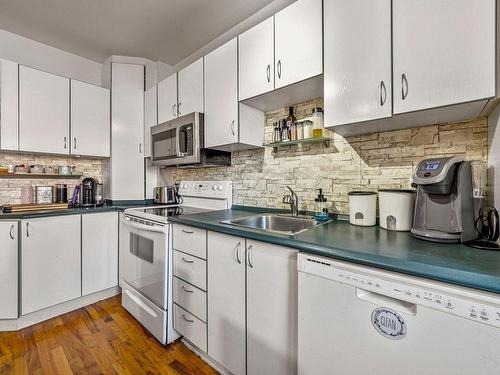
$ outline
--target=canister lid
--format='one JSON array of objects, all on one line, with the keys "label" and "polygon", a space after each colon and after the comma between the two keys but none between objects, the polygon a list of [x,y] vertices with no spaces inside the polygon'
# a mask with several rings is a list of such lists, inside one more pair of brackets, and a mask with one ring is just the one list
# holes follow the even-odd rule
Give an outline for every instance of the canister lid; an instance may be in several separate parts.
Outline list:
[{"label": "canister lid", "polygon": [[361,196],[376,195],[377,193],[378,192],[368,191],[352,191],[347,194],[350,196]]}]

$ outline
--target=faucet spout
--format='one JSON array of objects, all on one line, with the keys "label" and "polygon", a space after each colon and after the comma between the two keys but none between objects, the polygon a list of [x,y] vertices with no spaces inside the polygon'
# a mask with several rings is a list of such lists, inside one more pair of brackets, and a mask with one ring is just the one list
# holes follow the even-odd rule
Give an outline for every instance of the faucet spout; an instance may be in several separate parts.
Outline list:
[{"label": "faucet spout", "polygon": [[283,203],[286,203],[290,205],[290,209],[292,217],[293,216],[298,216],[298,206],[299,202],[297,194],[294,191],[290,186],[286,186],[290,191],[290,195],[285,195],[283,198]]}]

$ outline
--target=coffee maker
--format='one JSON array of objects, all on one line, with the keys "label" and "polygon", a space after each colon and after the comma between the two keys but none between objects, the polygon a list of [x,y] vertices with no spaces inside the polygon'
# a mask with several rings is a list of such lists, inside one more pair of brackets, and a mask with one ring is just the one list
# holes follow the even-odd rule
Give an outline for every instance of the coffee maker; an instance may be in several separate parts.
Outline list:
[{"label": "coffee maker", "polygon": [[80,205],[82,207],[91,207],[96,206],[97,202],[96,201],[96,191],[98,183],[94,178],[88,177],[82,180],[80,194],[81,194]]},{"label": "coffee maker", "polygon": [[459,156],[426,159],[419,162],[413,175],[413,186],[417,188],[413,227],[411,231],[414,237],[425,240],[444,243],[463,243],[476,239],[478,235],[475,226],[476,211],[478,212],[482,204],[482,199],[474,199],[473,188],[473,179],[471,162],[465,161]]}]

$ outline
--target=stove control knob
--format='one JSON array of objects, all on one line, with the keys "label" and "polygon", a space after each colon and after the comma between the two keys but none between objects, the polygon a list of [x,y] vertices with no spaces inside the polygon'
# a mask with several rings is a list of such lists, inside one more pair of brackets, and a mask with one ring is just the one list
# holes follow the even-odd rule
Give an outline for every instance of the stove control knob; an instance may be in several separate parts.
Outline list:
[{"label": "stove control knob", "polygon": [[217,190],[217,186],[215,185],[214,184],[212,188],[215,192]]},{"label": "stove control knob", "polygon": [[224,190],[224,186],[223,185],[219,185],[218,189],[220,190],[218,191],[223,191]]}]

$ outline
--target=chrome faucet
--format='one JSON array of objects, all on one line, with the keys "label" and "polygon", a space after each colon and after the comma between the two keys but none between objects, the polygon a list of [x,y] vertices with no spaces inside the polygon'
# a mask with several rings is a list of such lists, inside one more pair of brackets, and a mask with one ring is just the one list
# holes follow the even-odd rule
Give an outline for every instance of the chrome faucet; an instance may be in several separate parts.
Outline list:
[{"label": "chrome faucet", "polygon": [[289,187],[291,186],[286,186],[290,191],[291,195],[285,195],[282,202],[290,205],[291,215],[294,216],[298,216],[298,197],[296,193]]}]

